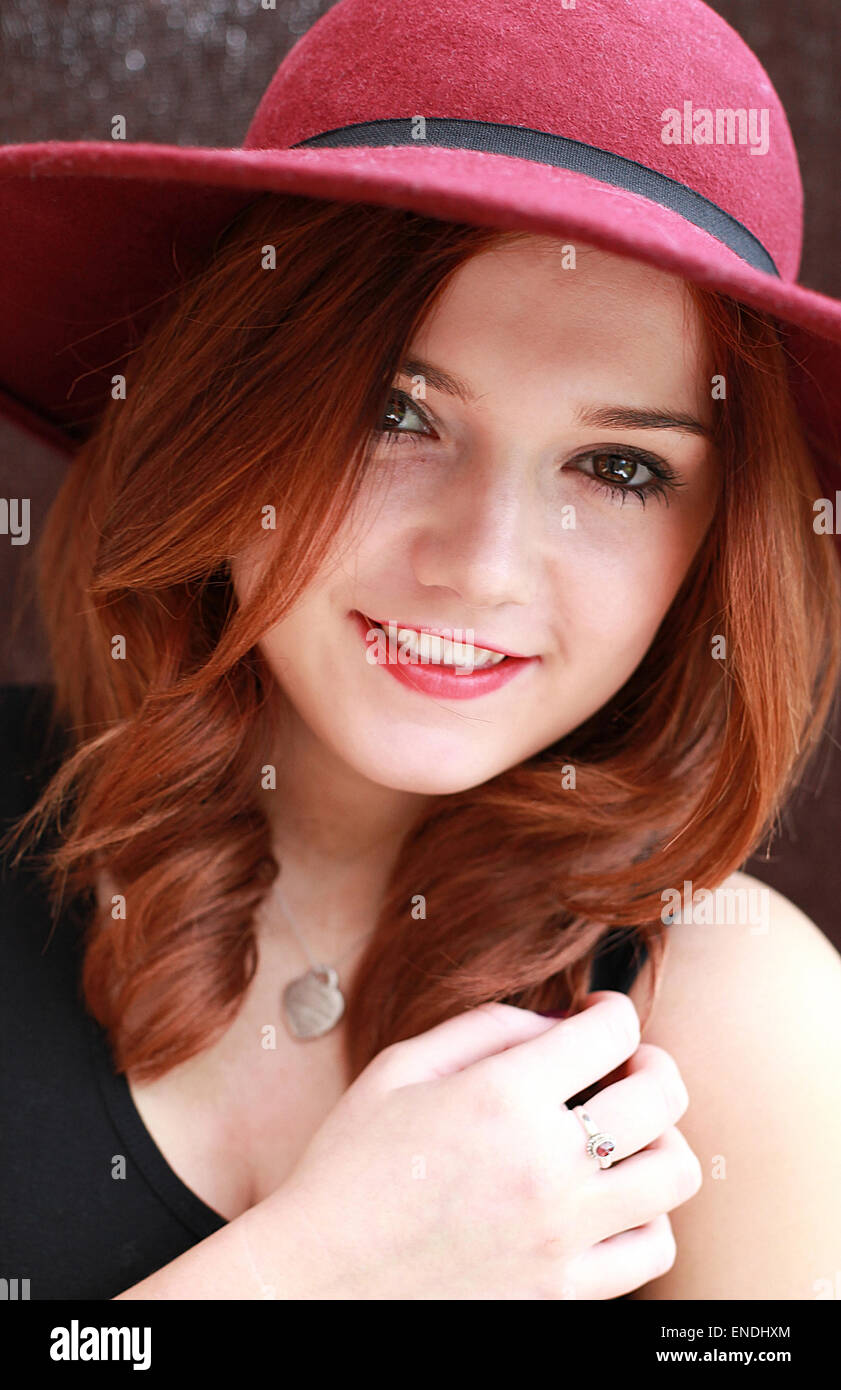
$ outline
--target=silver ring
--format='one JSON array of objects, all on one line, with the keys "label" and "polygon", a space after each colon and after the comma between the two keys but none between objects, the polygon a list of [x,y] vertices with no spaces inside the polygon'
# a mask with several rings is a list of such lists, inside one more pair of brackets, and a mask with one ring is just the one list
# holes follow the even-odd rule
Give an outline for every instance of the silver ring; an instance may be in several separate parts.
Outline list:
[{"label": "silver ring", "polygon": [[580,1106],[575,1106],[572,1113],[578,1116],[588,1135],[586,1150],[588,1155],[597,1159],[601,1168],[609,1168],[614,1160],[611,1155],[616,1151],[616,1143],[614,1137],[607,1133],[599,1130],[587,1112]]}]

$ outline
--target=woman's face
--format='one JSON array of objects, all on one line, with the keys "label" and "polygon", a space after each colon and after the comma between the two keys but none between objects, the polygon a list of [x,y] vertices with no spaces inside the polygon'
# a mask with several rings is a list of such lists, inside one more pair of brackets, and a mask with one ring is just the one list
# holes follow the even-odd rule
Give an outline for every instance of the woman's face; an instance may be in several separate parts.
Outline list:
[{"label": "woman's face", "polygon": [[[536,237],[481,253],[460,268],[410,348],[408,373],[398,377],[363,489],[327,561],[292,613],[265,634],[259,646],[307,733],[367,780],[392,788],[435,795],[474,787],[547,747],[592,715],[620,689],[643,658],[709,527],[719,488],[718,464],[707,434],[715,407],[700,320],[682,281],[597,249],[577,247],[576,268],[566,268],[561,243]],[[486,667],[466,645],[455,654],[473,675],[417,658],[431,653],[398,637],[403,628],[432,628],[509,658]],[[232,562],[239,598],[248,596],[263,550]],[[396,627],[390,643],[367,620]],[[441,643],[431,655],[454,658]]]}]

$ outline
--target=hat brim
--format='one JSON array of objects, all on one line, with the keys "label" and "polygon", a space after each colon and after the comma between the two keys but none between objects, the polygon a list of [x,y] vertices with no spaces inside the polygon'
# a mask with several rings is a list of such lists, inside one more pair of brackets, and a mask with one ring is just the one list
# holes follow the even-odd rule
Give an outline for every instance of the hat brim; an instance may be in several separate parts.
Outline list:
[{"label": "hat brim", "polygon": [[110,392],[112,375],[118,372],[166,295],[210,255],[215,239],[238,211],[264,191],[407,208],[440,219],[550,235],[631,257],[776,316],[786,327],[794,392],[824,484],[841,487],[841,302],[752,267],[728,247],[669,208],[583,174],[506,155],[440,147],[304,148],[285,150],[206,148],[96,141],[46,143],[0,147],[0,277],[5,324],[0,351],[0,410],[66,453],[73,453],[90,431]]}]

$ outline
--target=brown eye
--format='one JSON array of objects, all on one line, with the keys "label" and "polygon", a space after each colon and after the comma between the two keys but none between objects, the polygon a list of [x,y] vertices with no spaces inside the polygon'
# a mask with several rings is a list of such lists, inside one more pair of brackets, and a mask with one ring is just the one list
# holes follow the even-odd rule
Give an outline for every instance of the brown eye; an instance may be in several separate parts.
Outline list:
[{"label": "brown eye", "polygon": [[383,423],[390,427],[396,427],[400,425],[405,414],[405,402],[397,402],[392,398],[386,411],[383,417]]},{"label": "brown eye", "polygon": [[639,465],[638,461],[615,453],[600,453],[592,455],[594,471],[596,475],[608,481],[632,482]]},{"label": "brown eye", "polygon": [[[394,442],[397,437],[401,435],[431,437],[428,421],[421,410],[407,394],[399,390],[393,390],[376,432],[387,443]],[[414,427],[411,422],[413,415],[420,424]],[[405,427],[408,415],[409,427]]]},{"label": "brown eye", "polygon": [[623,446],[611,449],[597,448],[587,451],[571,462],[575,471],[581,471],[594,487],[622,506],[630,495],[644,506],[649,497],[669,503],[669,493],[686,484],[663,458]]}]

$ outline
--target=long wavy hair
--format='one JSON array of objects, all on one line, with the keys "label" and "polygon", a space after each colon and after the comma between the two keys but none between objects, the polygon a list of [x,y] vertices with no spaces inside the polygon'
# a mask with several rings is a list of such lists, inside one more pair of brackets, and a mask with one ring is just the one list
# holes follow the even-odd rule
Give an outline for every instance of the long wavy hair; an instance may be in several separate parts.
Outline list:
[{"label": "long wavy hair", "polygon": [[[261,776],[282,695],[256,643],[290,609],[320,565],[356,494],[395,374],[415,333],[458,267],[490,245],[524,235],[442,221],[399,209],[263,194],[232,222],[202,272],[181,284],[129,360],[126,399],[111,400],[67,471],[38,548],[38,581],[53,670],[54,718],[68,734],[65,754],[38,799],[12,829],[17,864],[55,818],[62,828],[39,859],[56,915],[66,893],[87,895],[82,978],[86,1007],[107,1031],[116,1069],[152,1080],[212,1043],[234,1018],[257,966],[254,912],[277,873]],[[647,1018],[663,971],[663,886],[715,887],[759,848],[810,758],[831,708],[841,662],[841,569],[832,539],[814,534],[811,503],[821,490],[790,393],[784,338],[772,319],[690,284],[726,394],[716,419],[723,488],[709,532],[644,658],[612,700],[557,743],[473,789],[436,799],[402,844],[376,925],[348,992],[344,1052],[350,1081],[386,1046],[490,999],[542,1010],[580,1007],[597,943],[615,928],[646,944],[654,969]],[[227,558],[253,541],[265,505],[275,506],[279,544],[256,592],[241,606],[231,583]],[[125,917],[97,905],[94,884],[104,870],[127,900]],[[427,901],[422,922],[412,914],[418,893]]]}]

